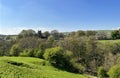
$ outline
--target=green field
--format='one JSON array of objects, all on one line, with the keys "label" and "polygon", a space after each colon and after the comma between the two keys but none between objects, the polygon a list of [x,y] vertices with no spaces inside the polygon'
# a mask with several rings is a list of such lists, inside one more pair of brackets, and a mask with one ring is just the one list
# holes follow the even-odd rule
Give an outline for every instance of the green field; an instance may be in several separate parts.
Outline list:
[{"label": "green field", "polygon": [[28,57],[0,57],[0,78],[88,78],[84,76],[83,75],[71,73],[66,71],[63,71],[59,69],[55,68],[48,63],[48,62],[41,59]]},{"label": "green field", "polygon": [[120,43],[120,40],[99,40],[99,42],[107,44],[107,43],[110,44],[116,43]]}]

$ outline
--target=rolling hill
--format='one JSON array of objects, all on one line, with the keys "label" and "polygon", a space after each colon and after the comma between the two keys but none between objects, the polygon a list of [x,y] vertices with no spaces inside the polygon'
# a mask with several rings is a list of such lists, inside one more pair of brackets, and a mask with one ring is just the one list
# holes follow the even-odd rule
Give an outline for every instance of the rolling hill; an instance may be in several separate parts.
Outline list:
[{"label": "rolling hill", "polygon": [[65,71],[55,68],[52,66],[46,61],[41,59],[28,57],[0,57],[0,78],[88,78],[84,76],[79,74],[76,74]]}]

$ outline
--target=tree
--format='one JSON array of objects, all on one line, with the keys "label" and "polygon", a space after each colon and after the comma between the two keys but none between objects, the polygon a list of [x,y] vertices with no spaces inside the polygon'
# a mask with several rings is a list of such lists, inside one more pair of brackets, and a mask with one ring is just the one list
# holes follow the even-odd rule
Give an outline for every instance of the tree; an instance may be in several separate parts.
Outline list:
[{"label": "tree", "polygon": [[96,34],[96,38],[99,40],[106,40],[111,39],[111,34],[107,32],[99,32]]},{"label": "tree", "polygon": [[37,49],[35,53],[35,57],[42,58],[43,58],[43,56],[45,49],[44,45],[41,44],[38,49]]},{"label": "tree", "polygon": [[85,32],[81,30],[80,30],[75,33],[76,37],[78,37],[85,36]]},{"label": "tree", "polygon": [[88,69],[88,72],[92,72],[90,73],[96,75],[97,74],[97,70],[98,68],[101,64],[102,58],[101,60],[102,56],[101,52],[100,52],[98,47],[97,44],[98,44],[95,38],[96,37],[92,37],[92,36],[88,38],[86,42],[86,59],[85,57],[86,61],[86,66],[87,64],[86,68]]},{"label": "tree", "polygon": [[22,51],[26,49],[33,49],[39,47],[40,41],[42,44],[42,40],[39,39],[34,37],[25,37],[27,38],[22,38],[18,40],[17,40],[16,44],[20,45],[19,46],[19,47]]},{"label": "tree", "polygon": [[105,70],[104,67],[99,67],[98,70],[98,77],[101,78],[106,78],[107,75]]},{"label": "tree", "polygon": [[34,51],[33,49],[25,49],[24,51],[20,53],[20,56],[30,57],[34,57],[35,56]]},{"label": "tree", "polygon": [[90,31],[86,31],[86,36],[95,36],[96,35],[96,31],[94,31],[88,30]]},{"label": "tree", "polygon": [[63,33],[59,33],[59,38],[62,39],[65,37]]},{"label": "tree", "polygon": [[118,64],[119,65],[112,66],[109,71],[108,73],[110,77],[111,78],[120,78],[120,65]]},{"label": "tree", "polygon": [[34,30],[30,29],[28,30],[23,30],[19,33],[18,38],[23,38],[28,37],[32,37],[36,35],[36,32]]},{"label": "tree", "polygon": [[21,51],[20,50],[18,45],[13,45],[10,51],[10,55],[14,56],[18,56]]},{"label": "tree", "polygon": [[53,30],[52,29],[51,34],[54,38],[56,40],[60,39],[59,38],[59,32],[57,30]]},{"label": "tree", "polygon": [[47,31],[46,31],[43,33],[44,37],[48,38],[50,35],[51,34]]},{"label": "tree", "polygon": [[116,54],[120,53],[120,43],[115,43],[110,47],[112,47],[111,50],[112,54],[116,55]]},{"label": "tree", "polygon": [[69,35],[69,37],[74,37],[76,33],[77,32],[70,32]]},{"label": "tree", "polygon": [[14,43],[14,41],[10,41],[2,40],[4,41],[0,41],[0,56],[8,56],[10,52],[10,50],[12,46]]},{"label": "tree", "polygon": [[65,66],[64,57],[64,53],[62,48],[60,47],[54,47],[56,48],[52,48],[46,49],[46,50],[43,56],[44,56],[44,58],[50,62],[52,64],[56,66],[61,67]]},{"label": "tree", "polygon": [[114,30],[111,34],[112,39],[120,39],[120,29],[118,30]]}]

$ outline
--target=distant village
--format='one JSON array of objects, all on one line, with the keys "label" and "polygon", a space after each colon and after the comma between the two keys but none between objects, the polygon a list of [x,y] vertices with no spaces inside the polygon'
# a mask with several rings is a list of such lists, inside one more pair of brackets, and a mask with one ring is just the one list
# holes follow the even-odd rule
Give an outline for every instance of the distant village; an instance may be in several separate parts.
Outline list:
[{"label": "distant village", "polygon": [[5,41],[10,41],[16,39],[11,37],[16,35],[0,35],[0,41],[7,40]]}]

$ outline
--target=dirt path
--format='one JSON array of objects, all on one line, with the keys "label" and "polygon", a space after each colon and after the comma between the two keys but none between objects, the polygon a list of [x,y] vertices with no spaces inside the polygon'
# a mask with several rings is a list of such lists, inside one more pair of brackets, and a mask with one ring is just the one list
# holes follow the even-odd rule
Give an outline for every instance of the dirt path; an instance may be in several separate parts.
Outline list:
[{"label": "dirt path", "polygon": [[85,74],[88,78],[99,78],[94,76],[93,76]]}]

